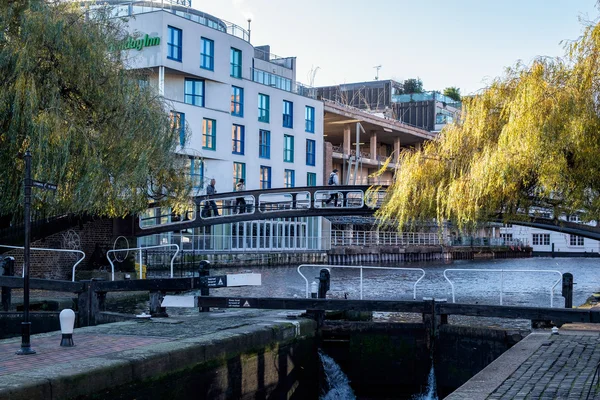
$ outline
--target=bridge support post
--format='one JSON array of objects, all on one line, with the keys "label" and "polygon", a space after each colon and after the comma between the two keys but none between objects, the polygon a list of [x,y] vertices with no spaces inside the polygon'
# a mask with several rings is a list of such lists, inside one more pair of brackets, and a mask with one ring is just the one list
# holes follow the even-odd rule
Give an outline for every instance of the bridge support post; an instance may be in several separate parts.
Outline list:
[{"label": "bridge support post", "polygon": [[[1,287],[1,297],[2,309],[6,312],[8,312],[11,305],[11,297],[12,291],[10,287]],[[12,257],[6,257],[3,261],[3,266],[1,270],[2,271],[1,276],[14,276],[14,267],[15,259]]]}]

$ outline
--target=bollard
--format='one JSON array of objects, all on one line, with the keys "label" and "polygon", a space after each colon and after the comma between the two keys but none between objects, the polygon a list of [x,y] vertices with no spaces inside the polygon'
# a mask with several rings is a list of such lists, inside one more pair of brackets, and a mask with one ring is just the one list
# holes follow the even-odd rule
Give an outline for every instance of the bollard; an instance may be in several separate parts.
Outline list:
[{"label": "bollard", "polygon": [[61,331],[62,335],[60,346],[63,347],[73,347],[74,345],[73,339],[72,337],[74,328],[75,318],[75,314],[73,310],[69,309],[63,309],[59,315]]},{"label": "bollard", "polygon": [[319,285],[316,281],[313,281],[311,284],[311,298],[317,298]]},{"label": "bollard", "polygon": [[[1,271],[0,276],[14,276],[14,269],[15,259],[12,257],[5,257],[2,261]],[[2,307],[3,311],[8,312],[11,306],[11,287],[1,287],[1,297]]]},{"label": "bollard", "polygon": [[562,276],[562,295],[565,299],[565,308],[572,308],[573,294],[573,275],[570,273],[564,273]]},{"label": "bollard", "polygon": [[321,269],[319,277],[318,298],[326,298],[326,294],[330,289],[330,274],[329,270],[325,269]]},{"label": "bollard", "polygon": [[[202,260],[199,264],[199,270],[198,268],[199,277],[208,276],[210,275],[209,267],[211,263],[207,260]],[[209,288],[207,287],[201,287],[200,290],[200,295],[203,296],[209,296]],[[200,307],[200,312],[208,312],[210,311],[210,307]]]}]

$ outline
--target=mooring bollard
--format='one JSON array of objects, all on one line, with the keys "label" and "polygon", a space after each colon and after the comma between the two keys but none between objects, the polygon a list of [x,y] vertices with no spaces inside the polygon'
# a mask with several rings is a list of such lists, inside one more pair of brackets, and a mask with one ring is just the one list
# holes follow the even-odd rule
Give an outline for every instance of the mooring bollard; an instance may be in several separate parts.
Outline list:
[{"label": "mooring bollard", "polygon": [[564,273],[562,276],[562,295],[565,299],[565,308],[572,308],[573,294],[573,275],[570,273]]},{"label": "mooring bollard", "polygon": [[69,309],[63,309],[59,315],[61,331],[62,335],[60,346],[63,347],[74,347],[73,337],[72,339],[74,328],[75,318],[75,314],[73,310]]},{"label": "mooring bollard", "polygon": [[[199,264],[199,270],[198,268],[199,277],[208,276],[210,275],[209,267],[210,265],[210,261],[206,260],[202,260]],[[200,288],[200,295],[203,296],[209,296],[209,288],[205,286]],[[200,307],[200,312],[208,312],[210,311],[210,307]]]},{"label": "mooring bollard", "polygon": [[317,298],[318,294],[319,284],[315,281],[314,280],[311,284],[311,298]]},{"label": "mooring bollard", "polygon": [[[1,270],[0,276],[14,276],[14,269],[15,259],[12,257],[5,257],[2,261]],[[11,288],[2,286],[1,291],[1,296],[2,308],[5,312],[9,311],[11,304]]]}]

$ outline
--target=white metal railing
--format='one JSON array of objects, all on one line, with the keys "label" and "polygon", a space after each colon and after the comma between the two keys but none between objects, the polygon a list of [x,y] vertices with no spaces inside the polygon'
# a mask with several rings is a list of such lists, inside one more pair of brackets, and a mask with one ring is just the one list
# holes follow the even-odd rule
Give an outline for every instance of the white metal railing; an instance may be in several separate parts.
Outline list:
[{"label": "white metal railing", "polygon": [[360,299],[363,300],[363,269],[376,270],[384,270],[407,271],[417,271],[423,274],[418,278],[414,284],[413,289],[413,299],[416,299],[416,288],[418,283],[423,279],[425,275],[425,271],[420,268],[402,268],[390,267],[368,266],[345,266],[333,265],[311,264],[303,264],[298,266],[297,270],[301,277],[305,280],[306,286],[306,298],[309,298],[309,282],[305,275],[301,271],[302,268],[306,267],[323,268],[328,269],[335,268],[358,269],[360,270]]},{"label": "white metal railing", "polygon": [[331,246],[350,246],[354,245],[369,246],[400,245],[424,245],[439,246],[446,243],[440,240],[439,234],[435,233],[403,232],[404,233],[383,231],[359,231],[331,230]]},{"label": "white metal railing", "polygon": [[453,282],[449,278],[447,274],[449,272],[491,272],[500,273],[500,305],[503,305],[504,274],[505,273],[555,273],[559,275],[559,279],[551,286],[550,291],[550,307],[553,308],[553,303],[554,289],[562,280],[562,272],[555,270],[515,270],[493,269],[446,269],[443,273],[444,277],[449,283],[451,287],[452,295],[452,302],[455,303],[455,290]]},{"label": "white metal railing", "polygon": [[[30,250],[33,251],[46,251],[57,252],[74,253],[81,254],[82,258],[75,263],[72,268],[72,281],[75,282],[75,272],[76,268],[85,258],[85,254],[83,251],[79,250],[58,249],[48,248],[35,248],[31,247]],[[4,248],[15,249],[24,249],[23,246],[0,245],[0,247]],[[22,273],[24,276],[24,268]]]},{"label": "white metal railing", "polygon": [[176,244],[165,244],[163,245],[159,245],[143,247],[128,248],[118,249],[112,249],[107,251],[106,256],[108,260],[111,265],[111,280],[114,281],[114,265],[113,261],[109,257],[111,253],[133,250],[139,250],[139,278],[142,278],[143,261],[142,263],[142,251],[144,250],[156,248],[175,247],[176,251],[171,259],[170,266],[170,277],[173,278],[174,276],[174,261],[180,250],[179,246]]}]

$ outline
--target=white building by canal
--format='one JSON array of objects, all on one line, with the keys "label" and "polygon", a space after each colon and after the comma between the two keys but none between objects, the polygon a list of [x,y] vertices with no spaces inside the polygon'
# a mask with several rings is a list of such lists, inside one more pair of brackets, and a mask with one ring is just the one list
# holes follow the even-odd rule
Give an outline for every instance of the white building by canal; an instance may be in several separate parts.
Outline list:
[{"label": "white building by canal", "polygon": [[[250,42],[250,31],[189,7],[189,0],[157,1],[104,1],[114,7],[115,16],[126,17],[127,28],[132,38],[124,43],[130,68],[149,70],[148,85],[169,100],[172,123],[181,129],[183,140],[186,126],[191,135],[186,143],[182,140],[177,152],[189,160],[189,172],[193,180],[195,194],[205,194],[210,179],[215,179],[218,193],[233,191],[236,183],[243,177],[247,190],[321,185],[323,181],[323,103],[316,100],[314,91],[296,81],[296,57],[277,57],[270,53],[269,46],[254,47]],[[271,221],[250,222],[213,227],[210,232],[198,229],[145,237],[140,240],[141,245],[177,243],[185,250],[198,250],[319,249],[322,224],[320,217]]]}]

